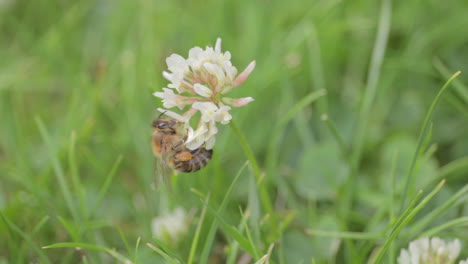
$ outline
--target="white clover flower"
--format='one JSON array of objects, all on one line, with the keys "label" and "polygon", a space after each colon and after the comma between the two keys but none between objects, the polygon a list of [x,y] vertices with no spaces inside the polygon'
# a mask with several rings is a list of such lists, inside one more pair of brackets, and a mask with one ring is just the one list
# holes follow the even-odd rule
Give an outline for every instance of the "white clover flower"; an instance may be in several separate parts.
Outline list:
[{"label": "white clover flower", "polygon": [[167,242],[176,243],[181,239],[188,229],[187,215],[184,209],[178,206],[172,213],[168,213],[164,215],[157,217],[152,220],[151,227],[153,236],[159,239]]},{"label": "white clover flower", "polygon": [[398,264],[451,264],[455,261],[459,254],[461,250],[461,244],[460,240],[456,239],[451,242],[447,242],[437,237],[431,239],[427,238],[421,238],[411,242],[408,250],[402,248],[400,255],[398,259]]},{"label": "white clover flower", "polygon": [[[187,135],[186,146],[190,149],[196,149],[203,146],[207,149],[213,148],[215,141],[215,136],[218,131],[215,123],[228,124],[232,118],[230,113],[231,107],[242,107],[255,100],[251,97],[237,98],[226,97],[224,95],[244,82],[255,68],[256,62],[252,61],[243,72],[238,75],[237,69],[232,65],[230,52],[221,52],[221,39],[218,38],[214,47],[207,47],[204,49],[197,47],[190,49],[188,58],[186,59],[177,54],[170,55],[166,60],[168,71],[163,71],[163,76],[171,82],[162,92],[155,92],[153,95],[162,99],[163,105],[167,109],[177,107],[181,110],[190,107],[182,114],[159,108],[158,111],[162,112],[169,116],[187,124]],[[198,110],[201,114],[196,131],[189,125],[190,120]]]}]

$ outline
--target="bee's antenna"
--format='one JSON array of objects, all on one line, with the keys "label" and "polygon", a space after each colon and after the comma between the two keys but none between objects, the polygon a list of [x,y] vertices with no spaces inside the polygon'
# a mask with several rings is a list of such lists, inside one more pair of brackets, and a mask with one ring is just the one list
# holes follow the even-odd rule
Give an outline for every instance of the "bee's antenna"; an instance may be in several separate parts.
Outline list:
[{"label": "bee's antenna", "polygon": [[161,113],[158,117],[158,119],[167,112],[168,111],[163,111],[165,112],[161,112]]}]

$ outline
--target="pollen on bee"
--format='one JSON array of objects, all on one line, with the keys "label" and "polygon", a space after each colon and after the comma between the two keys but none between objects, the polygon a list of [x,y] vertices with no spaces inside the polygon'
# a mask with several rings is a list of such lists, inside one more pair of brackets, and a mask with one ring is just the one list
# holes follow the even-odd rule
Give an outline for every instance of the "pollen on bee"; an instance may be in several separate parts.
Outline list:
[{"label": "pollen on bee", "polygon": [[183,162],[191,160],[193,157],[193,156],[190,152],[186,151],[182,151],[184,152],[180,152],[175,155],[175,158],[178,160]]}]

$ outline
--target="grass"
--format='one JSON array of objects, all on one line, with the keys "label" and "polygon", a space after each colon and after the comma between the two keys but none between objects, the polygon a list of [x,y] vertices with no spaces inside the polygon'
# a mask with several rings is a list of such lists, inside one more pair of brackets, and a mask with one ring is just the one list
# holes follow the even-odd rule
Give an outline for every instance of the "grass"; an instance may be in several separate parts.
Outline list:
[{"label": "grass", "polygon": [[[462,258],[468,257],[467,193],[468,161],[468,78],[468,41],[462,32],[468,21],[468,5],[460,1],[347,1],[163,1],[48,1],[47,5],[34,1],[0,1],[0,248],[0,263],[232,263],[395,263],[401,248],[407,248],[409,242],[423,236],[436,236],[463,241]],[[157,164],[150,148],[151,123],[162,104],[150,94],[168,85],[160,73],[166,68],[165,58],[174,52],[186,56],[191,46],[213,46],[217,37],[223,38],[223,50],[231,51],[233,64],[240,70],[256,59],[257,67],[247,81],[234,91],[232,97],[252,96],[256,100],[245,108],[233,109],[233,123],[220,129],[212,161],[198,173],[173,175],[171,191],[156,189]],[[156,238],[151,235],[151,220],[176,208],[182,207],[188,212],[187,231],[174,242]]]}]

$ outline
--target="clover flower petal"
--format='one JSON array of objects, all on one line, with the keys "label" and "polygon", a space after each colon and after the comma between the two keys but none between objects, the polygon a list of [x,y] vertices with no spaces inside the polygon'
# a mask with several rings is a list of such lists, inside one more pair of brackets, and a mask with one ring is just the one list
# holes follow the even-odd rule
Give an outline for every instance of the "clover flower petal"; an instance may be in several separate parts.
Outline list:
[{"label": "clover flower petal", "polygon": [[172,111],[160,108],[157,109],[157,110],[162,113],[177,120],[181,122],[188,122],[188,119],[185,117],[184,116]]},{"label": "clover flower petal", "polygon": [[208,132],[208,129],[205,123],[200,123],[199,127],[194,132],[192,127],[188,127],[188,132],[187,139],[185,143],[186,147],[190,149],[195,149],[199,148],[203,145],[205,141],[203,135]]},{"label": "clover flower petal", "polygon": [[209,122],[215,119],[216,113],[218,110],[218,108],[214,103],[210,102],[195,102],[192,106],[193,108],[198,109],[201,113],[203,122]]},{"label": "clover flower petal", "polygon": [[202,96],[205,97],[210,97],[212,94],[212,90],[207,87],[204,85],[198,83],[194,85],[194,89],[197,94]]},{"label": "clover flower petal", "polygon": [[224,97],[223,99],[222,99],[225,104],[231,105],[235,107],[240,107],[244,106],[253,101],[255,100],[251,97],[238,98],[236,99]]},{"label": "clover flower petal", "polygon": [[219,122],[222,124],[228,124],[232,118],[228,111],[232,108],[228,106],[221,106],[215,113],[215,121]]},{"label": "clover flower petal", "polygon": [[187,104],[191,104],[194,100],[193,98],[186,97],[175,94],[173,90],[167,88],[163,88],[164,92],[156,92],[152,95],[163,99],[163,106],[166,108],[171,108],[176,106],[180,109],[183,109]]}]

